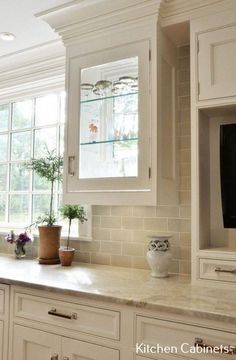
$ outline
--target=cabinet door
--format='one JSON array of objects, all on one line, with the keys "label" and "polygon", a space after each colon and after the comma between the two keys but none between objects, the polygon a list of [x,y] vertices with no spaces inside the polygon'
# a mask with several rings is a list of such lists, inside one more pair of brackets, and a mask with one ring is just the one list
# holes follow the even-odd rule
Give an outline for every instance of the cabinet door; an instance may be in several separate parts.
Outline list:
[{"label": "cabinet door", "polygon": [[61,337],[41,331],[17,325],[15,325],[13,331],[13,352],[12,360],[60,360],[61,341]]},{"label": "cabinet door", "polygon": [[225,97],[236,96],[236,68],[235,64],[236,52],[236,26],[231,26],[204,33],[198,35],[199,47],[198,62],[199,84],[199,100],[211,99]]},{"label": "cabinet door", "polygon": [[79,360],[119,360],[119,351],[117,350],[101,346],[85,342],[66,338],[62,338],[62,358],[70,360],[74,359]]},{"label": "cabinet door", "polygon": [[149,41],[122,46],[112,49],[76,58],[69,59],[68,117],[66,147],[66,167],[64,187],[64,198],[67,203],[117,204],[138,203],[154,201],[154,197],[150,195],[152,186],[150,173],[151,155],[151,146],[150,142],[151,130],[150,105],[150,80]]},{"label": "cabinet door", "polygon": [[3,337],[4,325],[3,321],[0,321],[0,360],[4,360],[3,357]]}]

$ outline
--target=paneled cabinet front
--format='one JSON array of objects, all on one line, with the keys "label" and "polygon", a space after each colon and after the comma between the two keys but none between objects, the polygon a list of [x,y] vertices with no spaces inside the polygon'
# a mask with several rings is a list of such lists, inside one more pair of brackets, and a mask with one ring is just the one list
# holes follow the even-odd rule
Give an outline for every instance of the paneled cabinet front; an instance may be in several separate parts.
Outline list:
[{"label": "paneled cabinet front", "polygon": [[3,334],[4,330],[4,325],[3,321],[0,321],[0,360],[4,360],[3,354],[3,350],[4,332]]},{"label": "paneled cabinet front", "polygon": [[236,96],[236,89],[235,85],[236,81],[236,69],[234,60],[236,56],[236,25],[210,31],[205,33],[199,34],[198,39],[198,62],[199,84],[199,100],[214,99],[226,97]]},{"label": "paneled cabinet front", "polygon": [[13,355],[12,360],[58,360],[62,359],[67,360],[79,359],[102,360],[119,360],[119,351],[85,342],[62,337],[57,335],[34,329],[18,325],[14,325],[13,334]]}]

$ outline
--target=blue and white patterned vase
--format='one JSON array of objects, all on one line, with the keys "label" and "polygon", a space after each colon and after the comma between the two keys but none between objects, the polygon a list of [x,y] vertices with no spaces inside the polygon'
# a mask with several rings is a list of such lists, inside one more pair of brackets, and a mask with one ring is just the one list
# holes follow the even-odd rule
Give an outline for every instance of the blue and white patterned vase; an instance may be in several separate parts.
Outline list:
[{"label": "blue and white patterned vase", "polygon": [[168,272],[170,268],[171,256],[170,249],[169,240],[172,236],[150,236],[149,238],[151,239],[148,246],[147,256],[147,260],[149,265],[151,269],[151,276],[154,277],[163,278],[168,276]]}]

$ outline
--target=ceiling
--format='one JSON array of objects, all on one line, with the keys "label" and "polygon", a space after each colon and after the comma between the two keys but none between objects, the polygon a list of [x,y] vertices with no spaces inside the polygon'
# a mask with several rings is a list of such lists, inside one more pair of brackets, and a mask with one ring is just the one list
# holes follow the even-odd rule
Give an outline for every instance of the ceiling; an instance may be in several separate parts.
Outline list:
[{"label": "ceiling", "polygon": [[34,17],[34,14],[67,3],[71,2],[71,0],[0,0],[0,32],[9,32],[16,35],[16,40],[7,42],[0,39],[0,58],[5,57],[13,53],[18,52],[33,47],[58,39],[58,35],[41,19]]}]

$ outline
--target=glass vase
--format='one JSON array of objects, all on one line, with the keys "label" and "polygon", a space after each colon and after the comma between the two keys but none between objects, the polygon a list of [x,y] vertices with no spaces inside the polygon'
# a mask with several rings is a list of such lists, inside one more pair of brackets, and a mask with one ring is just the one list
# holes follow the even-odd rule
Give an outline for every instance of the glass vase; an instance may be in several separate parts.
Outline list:
[{"label": "glass vase", "polygon": [[16,259],[20,259],[25,257],[26,256],[26,252],[24,246],[25,248],[25,244],[20,243],[16,243],[15,252]]}]

